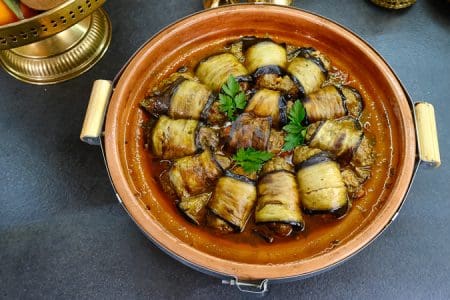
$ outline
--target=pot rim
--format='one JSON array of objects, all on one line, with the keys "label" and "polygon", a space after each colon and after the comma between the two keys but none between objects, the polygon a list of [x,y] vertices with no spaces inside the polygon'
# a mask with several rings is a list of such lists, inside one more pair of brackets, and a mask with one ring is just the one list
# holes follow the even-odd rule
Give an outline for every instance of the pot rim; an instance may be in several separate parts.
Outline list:
[{"label": "pot rim", "polygon": [[[162,249],[189,266],[224,276],[238,277],[242,279],[266,279],[277,280],[309,276],[335,266],[359,252],[372,241],[389,225],[404,201],[410,184],[412,180],[415,166],[416,142],[415,127],[412,113],[410,109],[410,100],[401,83],[384,59],[369,44],[347,28],[333,21],[314,13],[294,7],[285,7],[267,4],[262,5],[246,4],[236,4],[202,11],[183,18],[165,27],[148,40],[131,58],[119,73],[115,91],[112,96],[108,109],[105,128],[105,146],[107,162],[110,172],[111,178],[123,205],[132,218],[145,234]],[[128,95],[124,92],[126,85],[126,78],[135,72],[145,56],[137,54],[147,52],[160,40],[163,34],[175,30],[179,26],[190,21],[196,17],[208,14],[231,13],[236,10],[247,10],[251,9],[268,9],[281,13],[294,13],[303,18],[319,20],[324,26],[330,26],[336,29],[340,29],[343,36],[355,46],[365,51],[372,59],[376,61],[391,84],[402,112],[403,123],[409,125],[402,128],[405,138],[405,154],[400,177],[390,193],[389,199],[399,199],[395,204],[379,212],[377,217],[369,224],[345,243],[332,251],[324,253],[308,259],[283,264],[267,265],[251,264],[227,260],[200,251],[184,243],[164,229],[159,222],[149,216],[134,195],[128,185],[125,173],[121,166],[121,156],[117,142],[119,137],[117,131],[117,117],[123,109],[120,105],[122,98],[128,99]]]}]

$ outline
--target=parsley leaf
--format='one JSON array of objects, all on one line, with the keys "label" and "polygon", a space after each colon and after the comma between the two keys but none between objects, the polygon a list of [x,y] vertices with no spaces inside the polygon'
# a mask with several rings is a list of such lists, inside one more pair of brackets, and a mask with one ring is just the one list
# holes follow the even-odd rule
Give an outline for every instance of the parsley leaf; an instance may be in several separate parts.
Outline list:
[{"label": "parsley leaf", "polygon": [[252,148],[248,148],[246,149],[240,148],[237,152],[233,157],[237,164],[243,168],[245,172],[250,173],[259,171],[264,163],[272,158],[273,154],[269,152],[263,151],[258,151]]},{"label": "parsley leaf", "polygon": [[283,151],[288,151],[292,150],[296,147],[304,143],[304,139],[306,135],[306,127],[303,126],[302,123],[306,116],[306,111],[300,100],[296,100],[288,115],[288,119],[290,120],[289,124],[283,127],[283,130],[289,133],[285,137],[285,143],[283,147]]},{"label": "parsley leaf", "polygon": [[236,120],[236,111],[244,109],[247,103],[246,95],[240,90],[240,86],[239,84],[233,75],[230,75],[227,80],[226,84],[223,85],[221,92],[219,95],[220,110],[226,114],[230,120]]}]

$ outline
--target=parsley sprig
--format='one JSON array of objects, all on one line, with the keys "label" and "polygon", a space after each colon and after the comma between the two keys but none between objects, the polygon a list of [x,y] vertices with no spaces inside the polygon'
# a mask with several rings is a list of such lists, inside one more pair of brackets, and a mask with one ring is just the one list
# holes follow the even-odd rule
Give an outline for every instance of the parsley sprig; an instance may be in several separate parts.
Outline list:
[{"label": "parsley sprig", "polygon": [[259,171],[264,163],[272,158],[273,154],[269,152],[263,151],[258,151],[252,148],[243,149],[245,148],[240,148],[237,152],[233,157],[237,164],[243,168],[246,173],[250,173]]},{"label": "parsley sprig", "polygon": [[288,115],[289,121],[290,122],[282,129],[288,133],[285,137],[285,143],[283,147],[283,151],[288,151],[292,150],[296,147],[304,143],[304,139],[306,135],[306,127],[302,125],[302,121],[306,118],[306,112],[304,107],[300,100],[296,100]]},{"label": "parsley sprig", "polygon": [[219,96],[220,110],[227,114],[228,118],[233,121],[236,119],[236,112],[239,108],[241,110],[245,108],[247,102],[245,94],[240,89],[240,85],[232,74],[228,78],[226,83],[222,86],[222,90]]}]

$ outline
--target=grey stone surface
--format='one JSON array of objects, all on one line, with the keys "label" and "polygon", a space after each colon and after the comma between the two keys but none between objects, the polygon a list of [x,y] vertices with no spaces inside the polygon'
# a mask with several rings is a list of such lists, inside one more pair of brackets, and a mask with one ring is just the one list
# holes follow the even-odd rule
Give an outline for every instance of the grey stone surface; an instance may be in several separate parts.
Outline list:
[{"label": "grey stone surface", "polygon": [[[88,299],[198,298],[202,299],[248,297],[229,287],[222,286],[219,280],[190,269],[166,255],[145,238],[116,201],[109,183],[98,148],[82,144],[78,138],[93,79],[112,79],[134,51],[151,36],[170,23],[202,8],[200,0],[170,1],[114,0],[104,5],[113,22],[113,41],[108,53],[91,71],[78,78],[59,85],[43,87],[29,85],[19,82],[0,70],[0,299]],[[324,1],[295,1],[295,5],[335,20],[363,37],[382,54],[403,82],[413,99],[423,99],[435,104],[443,165],[439,170],[420,170],[407,201],[398,218],[381,237],[349,261],[330,271],[305,280],[272,285],[268,298],[355,299],[450,299],[450,172],[448,166],[450,159],[450,98],[450,9],[445,0],[420,1],[411,8],[397,12],[379,8],[366,1]]]}]

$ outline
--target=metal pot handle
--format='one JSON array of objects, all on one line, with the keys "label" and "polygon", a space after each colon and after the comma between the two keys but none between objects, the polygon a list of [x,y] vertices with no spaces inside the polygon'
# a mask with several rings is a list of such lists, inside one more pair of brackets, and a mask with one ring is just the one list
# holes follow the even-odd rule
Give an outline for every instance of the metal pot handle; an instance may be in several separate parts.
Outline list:
[{"label": "metal pot handle", "polygon": [[267,279],[262,280],[258,281],[246,281],[240,280],[236,277],[232,278],[234,279],[226,280],[222,280],[222,284],[233,286],[236,286],[241,292],[253,294],[261,296],[265,296],[269,290],[268,286],[269,280]]}]

